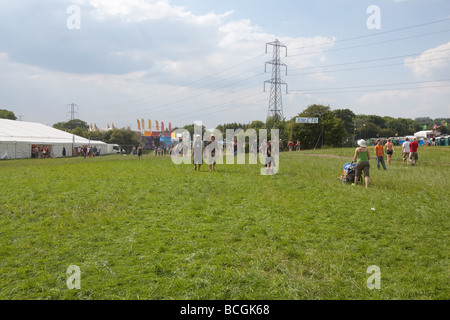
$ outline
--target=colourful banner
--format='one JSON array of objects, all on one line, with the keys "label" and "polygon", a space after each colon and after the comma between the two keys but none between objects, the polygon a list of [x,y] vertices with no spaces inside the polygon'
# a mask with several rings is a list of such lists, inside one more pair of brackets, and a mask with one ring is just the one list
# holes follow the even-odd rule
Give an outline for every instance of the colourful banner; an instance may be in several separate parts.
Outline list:
[{"label": "colourful banner", "polygon": [[144,131],[144,136],[149,137],[153,136],[152,135],[152,132],[150,131]]},{"label": "colourful banner", "polygon": [[156,125],[156,131],[159,131],[159,124],[157,120],[155,121]]},{"label": "colourful banner", "polygon": [[171,132],[172,131],[171,127],[171,123],[169,121],[169,131]]},{"label": "colourful banner", "polygon": [[161,131],[164,131],[164,123],[165,122],[161,121]]},{"label": "colourful banner", "polygon": [[151,130],[151,121],[149,118],[148,123],[148,130]]},{"label": "colourful banner", "polygon": [[139,119],[137,119],[137,122],[138,130],[141,131],[141,128]]},{"label": "colourful banner", "polygon": [[145,130],[145,124],[144,119],[141,119],[142,125],[142,130]]}]

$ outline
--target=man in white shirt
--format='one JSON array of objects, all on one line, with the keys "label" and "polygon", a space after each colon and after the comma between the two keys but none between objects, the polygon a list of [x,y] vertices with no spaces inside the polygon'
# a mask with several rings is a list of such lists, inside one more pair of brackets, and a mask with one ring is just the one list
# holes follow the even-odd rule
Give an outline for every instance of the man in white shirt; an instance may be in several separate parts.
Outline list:
[{"label": "man in white shirt", "polygon": [[404,165],[406,160],[409,165],[409,157],[410,149],[409,145],[410,143],[409,138],[406,138],[406,140],[403,144],[402,147],[403,159],[403,163]]}]

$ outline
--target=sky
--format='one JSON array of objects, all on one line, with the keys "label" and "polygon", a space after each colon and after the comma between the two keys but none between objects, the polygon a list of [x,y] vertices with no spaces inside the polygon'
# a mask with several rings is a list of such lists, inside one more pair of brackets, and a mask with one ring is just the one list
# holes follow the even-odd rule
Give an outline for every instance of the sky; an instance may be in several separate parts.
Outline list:
[{"label": "sky", "polygon": [[201,121],[208,129],[227,122],[248,123],[254,120],[266,121],[271,87],[268,82],[272,77],[273,42],[280,40],[281,71],[284,116],[290,120],[314,103],[329,106],[332,110],[348,108],[354,113],[407,118],[427,117],[435,118],[450,117],[450,0],[313,0],[309,1],[279,0],[66,0],[0,0],[0,109],[12,110],[20,120],[49,124],[70,120],[70,104],[75,104],[75,117],[104,129],[108,125],[137,129],[137,119],[144,119],[147,131],[149,119],[154,130],[155,120],[178,127]]}]

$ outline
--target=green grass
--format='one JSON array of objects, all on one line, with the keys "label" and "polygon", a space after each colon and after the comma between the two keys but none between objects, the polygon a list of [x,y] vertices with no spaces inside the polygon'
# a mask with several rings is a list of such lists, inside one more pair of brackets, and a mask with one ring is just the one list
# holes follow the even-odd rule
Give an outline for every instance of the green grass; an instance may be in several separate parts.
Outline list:
[{"label": "green grass", "polygon": [[[398,152],[387,171],[378,171],[372,159],[370,189],[342,184],[337,178],[341,173],[343,164],[351,160],[353,149],[330,149],[284,153],[280,157],[280,172],[273,176],[260,176],[260,165],[217,165],[217,172],[210,172],[205,165],[200,173],[194,171],[191,165],[174,166],[169,157],[144,156],[143,160],[131,157],[110,156],[84,160],[80,158],[0,161],[0,299],[259,299],[449,299],[448,231],[449,227],[450,147],[424,147],[419,149],[419,161],[416,167],[403,166]],[[66,285],[68,265],[78,265],[81,270],[81,290],[69,290]],[[372,264],[381,268],[381,290],[368,290],[366,283],[370,275],[366,271]]]}]

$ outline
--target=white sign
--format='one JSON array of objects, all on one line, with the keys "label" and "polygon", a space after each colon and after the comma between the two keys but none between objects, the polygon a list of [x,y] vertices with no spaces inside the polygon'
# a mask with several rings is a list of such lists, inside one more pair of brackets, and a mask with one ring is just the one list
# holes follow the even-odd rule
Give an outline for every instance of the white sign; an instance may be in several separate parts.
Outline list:
[{"label": "white sign", "polygon": [[303,118],[300,117],[296,118],[296,123],[300,123],[313,124],[318,124],[318,118]]}]

